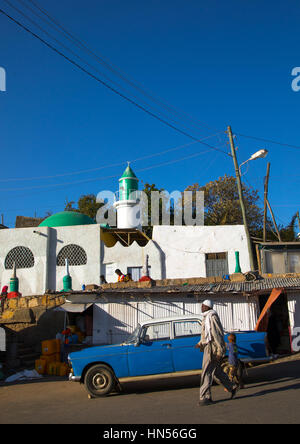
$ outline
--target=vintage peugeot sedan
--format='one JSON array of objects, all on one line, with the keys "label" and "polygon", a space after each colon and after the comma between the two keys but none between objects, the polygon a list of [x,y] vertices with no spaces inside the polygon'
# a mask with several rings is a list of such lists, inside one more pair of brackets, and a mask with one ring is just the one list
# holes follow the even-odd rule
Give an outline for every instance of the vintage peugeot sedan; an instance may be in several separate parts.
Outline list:
[{"label": "vintage peugeot sedan", "polygon": [[[69,354],[68,358],[72,369],[69,380],[82,382],[91,397],[105,396],[115,389],[119,389],[123,378],[131,378],[144,377],[149,375],[180,374],[180,372],[201,372],[203,355],[195,346],[200,339],[202,315],[191,315],[187,316],[183,315],[159,319],[148,320],[137,325],[133,333],[122,344],[98,346],[92,346]],[[239,352],[239,359],[247,361],[268,360],[265,340],[267,333],[250,332],[235,332],[237,339],[237,344]]]}]

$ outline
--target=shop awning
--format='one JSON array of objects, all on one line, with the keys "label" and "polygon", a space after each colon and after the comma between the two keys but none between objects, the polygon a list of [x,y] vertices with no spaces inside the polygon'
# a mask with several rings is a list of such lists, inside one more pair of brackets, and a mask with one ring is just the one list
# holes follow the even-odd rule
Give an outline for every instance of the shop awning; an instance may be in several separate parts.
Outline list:
[{"label": "shop awning", "polygon": [[56,308],[57,311],[64,311],[72,313],[81,313],[88,309],[89,307],[93,305],[92,303],[82,304],[80,304],[66,303]]}]

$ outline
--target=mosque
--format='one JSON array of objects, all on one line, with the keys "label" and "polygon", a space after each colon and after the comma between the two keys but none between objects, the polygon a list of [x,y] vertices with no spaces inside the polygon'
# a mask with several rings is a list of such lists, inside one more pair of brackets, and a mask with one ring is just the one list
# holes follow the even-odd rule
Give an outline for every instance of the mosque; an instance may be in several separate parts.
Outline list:
[{"label": "mosque", "polygon": [[242,272],[250,271],[250,262],[244,225],[204,226],[154,225],[151,240],[143,231],[140,223],[136,218],[136,207],[138,200],[138,179],[129,165],[119,180],[119,189],[114,205],[117,217],[117,227],[97,223],[85,214],[69,211],[60,212],[47,218],[37,227],[6,229],[0,230],[0,286],[8,285],[15,269],[19,282],[19,291],[23,296],[40,295],[48,291],[59,291],[63,289],[63,279],[66,274],[66,262],[72,281],[72,289],[76,291],[81,290],[83,285],[91,284],[100,285],[102,275],[108,283],[118,281],[114,270],[119,269],[124,273],[131,273],[133,280],[138,281],[147,267],[147,271],[153,280],[200,277],[221,276],[234,273],[239,266]]}]

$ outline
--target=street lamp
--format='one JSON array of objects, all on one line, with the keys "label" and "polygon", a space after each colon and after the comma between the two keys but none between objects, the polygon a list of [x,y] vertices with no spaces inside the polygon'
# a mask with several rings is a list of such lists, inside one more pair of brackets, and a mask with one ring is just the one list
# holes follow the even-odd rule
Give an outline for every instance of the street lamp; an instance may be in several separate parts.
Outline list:
[{"label": "street lamp", "polygon": [[241,176],[241,167],[245,164],[252,160],[255,160],[259,158],[265,158],[267,156],[268,152],[269,151],[265,149],[261,149],[253,154],[252,155],[249,159],[243,162],[239,167],[239,172]]},{"label": "street lamp", "polygon": [[265,150],[260,150],[252,155],[248,160],[239,166],[238,165],[236,154],[236,150],[234,144],[232,131],[230,126],[228,126],[228,134],[231,148],[231,152],[234,164],[237,182],[237,185],[241,209],[247,242],[249,255],[251,271],[254,271],[255,268],[254,263],[254,258],[251,241],[248,223],[247,219],[242,189],[241,176],[240,171],[240,167],[245,163],[251,160],[254,160],[258,158],[265,157],[269,151]]}]

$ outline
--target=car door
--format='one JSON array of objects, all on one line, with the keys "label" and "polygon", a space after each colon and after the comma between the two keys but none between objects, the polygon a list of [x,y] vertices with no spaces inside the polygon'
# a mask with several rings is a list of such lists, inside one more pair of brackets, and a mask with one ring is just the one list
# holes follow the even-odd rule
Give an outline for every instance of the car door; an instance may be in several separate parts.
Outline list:
[{"label": "car door", "polygon": [[179,320],[173,322],[173,331],[172,350],[173,360],[175,371],[196,370],[202,368],[203,354],[200,350],[195,348],[195,345],[200,341],[201,333],[201,321],[197,319],[193,320]]},{"label": "car door", "polygon": [[140,336],[141,340],[138,346],[131,346],[128,352],[128,358],[129,376],[138,376],[173,372],[174,368],[172,360],[172,355],[170,335],[171,329],[171,322],[162,322],[164,323],[150,324],[144,326]]}]

